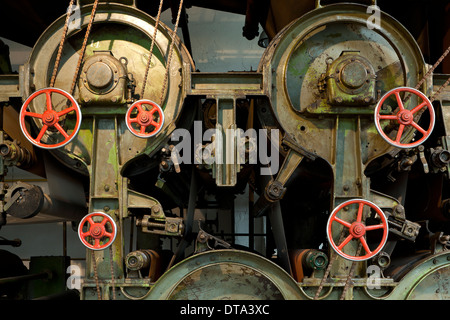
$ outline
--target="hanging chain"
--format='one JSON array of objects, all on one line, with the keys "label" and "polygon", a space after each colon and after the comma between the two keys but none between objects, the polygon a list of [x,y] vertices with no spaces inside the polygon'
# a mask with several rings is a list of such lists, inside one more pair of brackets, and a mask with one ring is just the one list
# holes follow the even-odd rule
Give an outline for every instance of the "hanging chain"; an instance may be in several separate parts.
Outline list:
[{"label": "hanging chain", "polygon": [[[358,263],[357,261],[353,261],[352,264],[350,271],[345,284],[343,291],[341,295],[340,300],[344,300],[346,293],[351,283],[351,280],[353,276],[356,265]],[[359,256],[360,253],[362,248],[362,244],[360,241],[357,251],[356,256]]]},{"label": "hanging chain", "polygon": [[[439,59],[436,62],[427,72],[424,76],[417,84],[415,88],[417,91],[425,81],[433,72],[445,58],[450,52],[450,46],[449,46]],[[450,76],[445,83],[434,93],[432,97],[430,97],[430,102],[433,102],[440,94],[445,87],[447,87],[450,82]],[[412,95],[407,95],[404,100],[404,103],[406,103]]]},{"label": "hanging chain", "polygon": [[[94,273],[94,277],[96,285],[97,295],[98,300],[101,300],[101,293],[97,268],[97,264],[95,256],[95,250],[91,250],[92,256],[92,261]],[[112,246],[109,247],[110,258],[110,262],[111,280],[111,284],[113,296],[113,300],[116,300],[115,279],[114,270],[113,257],[113,253]]]},{"label": "hanging chain", "polygon": [[112,244],[109,248],[110,256],[110,260],[111,278],[111,283],[113,296],[113,300],[116,300],[115,283],[114,265],[113,264],[113,255]]},{"label": "hanging chain", "polygon": [[78,78],[79,72],[81,65],[82,61],[84,57],[86,47],[88,38],[91,30],[94,19],[98,4],[99,0],[95,0],[93,6],[89,23],[87,27],[86,32],[80,54],[72,84],[70,91],[70,94],[73,95],[75,90],[76,82]]},{"label": "hanging chain", "polygon": [[63,46],[66,38],[69,22],[70,17],[72,13],[72,9],[74,1],[75,0],[71,0],[68,8],[65,23],[61,40],[59,46],[52,75],[50,83],[50,87],[54,87],[55,80],[56,78],[56,74],[59,66],[62,53]]},{"label": "hanging chain", "polygon": [[[163,84],[159,101],[159,105],[162,106],[164,96],[166,89],[172,56],[173,55],[175,39],[177,31],[182,10],[183,6],[183,0],[180,0],[179,6],[176,20],[174,28],[172,32],[172,36],[171,43],[169,49],[167,62],[165,70],[165,74]],[[150,49],[149,58],[147,62],[140,98],[143,99],[147,82],[147,80],[153,54],[153,50],[156,39],[157,32],[160,21],[160,17],[162,9],[163,4],[163,0],[160,0],[160,3],[156,20],[155,24],[155,28],[152,40]]]},{"label": "hanging chain", "polygon": [[179,22],[182,9],[183,5],[183,0],[180,0],[179,7],[177,15],[177,17],[174,29],[173,29],[171,45],[170,46],[169,53],[164,80],[160,98],[160,104],[162,107],[163,99],[164,95],[168,78],[169,71],[170,69],[170,65],[174,48],[175,39]]},{"label": "hanging chain", "polygon": [[[317,290],[315,295],[314,300],[317,300],[323,288],[323,286],[331,270],[332,266],[337,258],[338,256],[338,254],[334,252],[331,253],[334,254],[328,266]],[[344,228],[343,228],[340,235],[340,239],[339,239],[338,243],[341,243],[344,239]]]},{"label": "hanging chain", "polygon": [[98,273],[97,268],[95,256],[95,251],[93,250],[91,250],[92,256],[92,261],[94,272],[94,277],[96,285],[97,295],[98,300],[101,300],[101,293],[99,283]]},{"label": "hanging chain", "polygon": [[436,98],[436,97],[440,95],[441,91],[445,89],[445,87],[447,87],[450,82],[450,77],[449,77],[446,82],[442,85],[430,99],[430,102],[433,102]]},{"label": "hanging chain", "polygon": [[445,52],[443,54],[437,61],[433,66],[425,75],[419,82],[416,86],[415,89],[418,90],[423,83],[426,79],[426,78],[430,76],[431,74],[439,65],[450,52],[450,45]]},{"label": "hanging chain", "polygon": [[146,85],[147,81],[148,73],[150,68],[153,52],[154,45],[156,40],[157,32],[160,20],[160,17],[164,0],[160,0],[160,3],[156,20],[155,24],[155,28],[151,44],[148,62],[147,63],[145,74],[142,87],[141,96],[140,98],[143,99]]}]

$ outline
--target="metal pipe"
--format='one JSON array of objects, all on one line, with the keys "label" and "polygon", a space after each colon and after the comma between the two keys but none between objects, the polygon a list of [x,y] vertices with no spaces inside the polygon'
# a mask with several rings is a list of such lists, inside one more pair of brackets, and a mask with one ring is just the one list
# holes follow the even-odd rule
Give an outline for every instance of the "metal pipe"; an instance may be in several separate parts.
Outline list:
[{"label": "metal pipe", "polygon": [[24,281],[28,281],[36,279],[51,279],[52,275],[51,271],[44,271],[44,272],[33,274],[18,276],[2,278],[0,280],[0,285]]}]

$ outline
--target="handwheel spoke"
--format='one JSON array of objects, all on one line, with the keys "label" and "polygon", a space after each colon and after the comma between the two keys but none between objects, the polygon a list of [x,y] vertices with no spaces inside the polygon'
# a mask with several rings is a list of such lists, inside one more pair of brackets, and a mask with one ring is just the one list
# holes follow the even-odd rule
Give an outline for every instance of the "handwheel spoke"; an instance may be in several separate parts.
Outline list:
[{"label": "handwheel spoke", "polygon": [[151,110],[149,112],[152,116],[158,109],[158,107],[154,106],[153,106]]},{"label": "handwheel spoke", "polygon": [[400,92],[395,92],[395,96],[396,96],[397,103],[400,109],[400,111],[405,109],[399,93]]},{"label": "handwheel spoke", "polygon": [[415,122],[413,122],[415,121],[411,122],[411,125],[423,134],[426,135],[427,133],[428,132],[421,127]]},{"label": "handwheel spoke", "polygon": [[401,139],[405,126],[406,125],[400,124],[397,135],[395,141],[397,143],[399,143]]},{"label": "handwheel spoke", "polygon": [[150,124],[157,128],[161,127],[160,126],[160,123],[156,122],[152,120]]},{"label": "handwheel spoke", "polygon": [[89,237],[87,236],[91,236],[91,233],[89,231],[81,233],[81,237],[84,238]]},{"label": "handwheel spoke", "polygon": [[145,133],[146,128],[147,127],[142,125],[140,129],[140,133],[143,134]]},{"label": "handwheel spoke", "polygon": [[100,239],[96,238],[94,242],[94,248],[98,248],[96,249],[100,248]]},{"label": "handwheel spoke", "polygon": [[338,247],[339,250],[342,250],[344,246],[346,246],[353,238],[354,237],[350,234]]},{"label": "handwheel spoke", "polygon": [[40,142],[45,133],[48,128],[48,126],[47,125],[43,125],[43,126],[36,139],[34,139],[38,142]]},{"label": "handwheel spoke", "polygon": [[72,107],[65,109],[57,113],[58,116],[60,117],[71,112],[76,110],[76,108],[72,106]]},{"label": "handwheel spoke", "polygon": [[87,219],[87,220],[91,226],[95,224],[95,223],[90,215]]},{"label": "handwheel spoke", "polygon": [[24,113],[25,116],[29,116],[42,119],[43,115],[44,114],[39,114],[31,112],[27,112],[29,111],[25,112]]},{"label": "handwheel spoke", "polygon": [[348,228],[352,227],[351,226],[351,224],[350,223],[343,220],[337,217],[334,217],[334,221],[335,221],[343,225]]},{"label": "handwheel spoke", "polygon": [[367,254],[371,254],[372,252],[368,246],[366,239],[363,237],[361,237],[359,238],[364,249],[366,253]]},{"label": "handwheel spoke", "polygon": [[357,217],[356,221],[359,222],[361,222],[362,218],[362,216],[364,205],[361,201],[359,204],[359,206],[357,216]]},{"label": "handwheel spoke", "polygon": [[109,232],[105,232],[104,235],[109,238],[111,238],[109,239],[113,238],[113,234]]},{"label": "handwheel spoke", "polygon": [[424,101],[416,107],[411,110],[412,115],[413,114],[420,110],[421,109],[425,106],[427,106],[427,102],[425,101]]},{"label": "handwheel spoke", "polygon": [[70,137],[69,136],[61,126],[59,123],[55,123],[54,127],[55,125],[55,127],[66,139]]},{"label": "handwheel spoke", "polygon": [[51,92],[49,91],[47,91],[45,92],[46,96],[46,102],[47,110],[50,110],[48,111],[52,110],[51,96]]},{"label": "handwheel spoke", "polygon": [[397,116],[395,115],[379,115],[379,119],[386,120],[397,120]]},{"label": "handwheel spoke", "polygon": [[382,224],[378,224],[380,225],[373,225],[367,226],[365,227],[366,231],[370,231],[380,229],[384,229],[384,225]]}]

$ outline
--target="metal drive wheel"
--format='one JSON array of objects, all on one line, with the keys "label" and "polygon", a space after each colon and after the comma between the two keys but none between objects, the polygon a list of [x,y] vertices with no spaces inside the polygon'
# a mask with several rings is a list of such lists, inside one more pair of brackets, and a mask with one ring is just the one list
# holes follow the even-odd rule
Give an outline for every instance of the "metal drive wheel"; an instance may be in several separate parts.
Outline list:
[{"label": "metal drive wheel", "polygon": [[210,250],[192,256],[175,265],[169,270],[155,283],[146,299],[189,300],[297,300],[302,298],[301,291],[293,278],[280,267],[262,256],[253,253],[237,250]]}]

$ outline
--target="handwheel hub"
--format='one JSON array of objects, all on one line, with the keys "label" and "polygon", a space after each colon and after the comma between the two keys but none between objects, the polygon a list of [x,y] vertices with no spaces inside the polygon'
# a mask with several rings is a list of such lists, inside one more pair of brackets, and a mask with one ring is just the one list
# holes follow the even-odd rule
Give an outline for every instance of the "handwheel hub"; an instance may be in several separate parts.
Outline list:
[{"label": "handwheel hub", "polygon": [[412,113],[408,110],[404,110],[400,112],[399,112],[398,116],[398,120],[401,124],[408,125],[413,121],[413,117]]},{"label": "handwheel hub", "polygon": [[52,126],[56,124],[57,123],[59,119],[56,112],[53,110],[47,110],[49,111],[45,111],[43,115],[42,120],[45,125]]},{"label": "handwheel hub", "polygon": [[147,125],[149,124],[151,120],[151,116],[149,116],[148,112],[141,112],[139,115],[139,124],[142,125]]},{"label": "handwheel hub", "polygon": [[93,226],[90,231],[91,235],[96,238],[101,238],[103,234],[104,228],[98,225],[93,225]]},{"label": "handwheel hub", "polygon": [[360,222],[353,222],[349,230],[351,235],[356,238],[358,238],[362,237],[365,233],[366,229],[364,224]]}]

